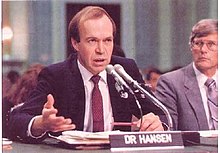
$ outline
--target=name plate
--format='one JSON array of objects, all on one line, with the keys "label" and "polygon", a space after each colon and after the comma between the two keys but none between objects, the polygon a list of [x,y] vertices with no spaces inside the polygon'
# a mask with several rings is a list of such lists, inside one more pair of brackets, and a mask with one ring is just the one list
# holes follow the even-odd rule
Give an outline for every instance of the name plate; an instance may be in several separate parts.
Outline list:
[{"label": "name plate", "polygon": [[184,147],[181,131],[161,131],[159,132],[124,132],[117,134],[110,134],[109,139],[110,139],[111,151],[115,151],[134,150],[148,150],[167,149],[183,149]]}]

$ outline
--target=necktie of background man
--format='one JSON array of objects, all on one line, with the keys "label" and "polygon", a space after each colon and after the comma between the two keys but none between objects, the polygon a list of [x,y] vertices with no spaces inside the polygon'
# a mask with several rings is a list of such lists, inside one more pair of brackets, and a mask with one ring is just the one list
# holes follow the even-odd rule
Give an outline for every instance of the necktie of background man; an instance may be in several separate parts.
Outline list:
[{"label": "necktie of background man", "polygon": [[213,129],[217,130],[218,128],[218,96],[216,84],[215,80],[214,80],[210,78],[209,77],[205,83],[206,87],[207,85],[208,91],[207,97],[208,99],[208,104],[210,111],[211,116],[213,123]]}]

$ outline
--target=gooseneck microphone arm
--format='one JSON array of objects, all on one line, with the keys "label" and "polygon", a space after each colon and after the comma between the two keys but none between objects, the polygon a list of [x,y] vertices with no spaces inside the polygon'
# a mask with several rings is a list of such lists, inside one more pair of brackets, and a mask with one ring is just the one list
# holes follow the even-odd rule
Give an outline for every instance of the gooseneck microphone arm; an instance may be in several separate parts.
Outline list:
[{"label": "gooseneck microphone arm", "polygon": [[152,102],[164,112],[167,118],[168,122],[168,130],[173,130],[173,124],[171,116],[169,112],[165,106],[157,99],[147,91],[143,88],[140,86],[138,82],[134,80],[127,74],[122,66],[118,64],[114,65],[116,72],[130,84],[134,86],[133,87],[137,89],[149,98],[151,101]]},{"label": "gooseneck microphone arm", "polygon": [[168,130],[173,130],[173,124],[171,116],[169,112],[165,106],[157,99],[144,89],[135,81],[134,83],[133,81],[133,83],[134,88],[137,88],[144,94],[158,107],[164,112],[167,118],[168,122]]}]

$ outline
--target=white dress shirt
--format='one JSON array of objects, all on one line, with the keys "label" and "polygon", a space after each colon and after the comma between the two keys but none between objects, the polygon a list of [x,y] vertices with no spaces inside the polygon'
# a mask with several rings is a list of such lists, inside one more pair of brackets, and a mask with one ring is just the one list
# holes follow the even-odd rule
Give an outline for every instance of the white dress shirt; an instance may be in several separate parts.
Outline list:
[{"label": "white dress shirt", "polygon": [[[77,61],[82,78],[84,83],[85,95],[85,112],[84,123],[84,127],[83,131],[87,131],[91,132],[93,131],[93,127],[92,108],[91,101],[92,101],[91,97],[93,88],[94,86],[93,82],[90,80],[93,75],[92,73],[88,71],[85,67],[82,66],[78,60]],[[104,131],[111,131],[112,129],[111,122],[113,122],[113,116],[111,104],[110,100],[110,96],[107,81],[107,74],[106,70],[103,71],[99,73],[99,74],[101,78],[99,82],[99,89],[100,89],[103,101],[103,107],[104,125]]]}]

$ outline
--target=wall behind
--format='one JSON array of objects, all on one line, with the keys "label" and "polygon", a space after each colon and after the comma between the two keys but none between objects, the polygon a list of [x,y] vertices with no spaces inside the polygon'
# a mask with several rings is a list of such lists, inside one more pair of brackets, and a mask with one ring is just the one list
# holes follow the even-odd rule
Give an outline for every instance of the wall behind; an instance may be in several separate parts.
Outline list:
[{"label": "wall behind", "polygon": [[85,4],[90,3],[95,5],[98,4],[117,4],[121,5],[121,46],[125,52],[126,56],[130,58],[134,58],[137,62],[139,68],[143,69],[152,66],[158,67],[162,70],[166,70],[176,66],[181,66],[185,65],[191,61],[191,56],[188,45],[188,39],[192,26],[199,20],[203,18],[217,18],[217,0],[163,0],[95,0],[39,0],[37,1],[3,1],[3,3],[8,3],[8,19],[14,33],[14,37],[12,38],[13,46],[10,53],[9,58],[5,59],[3,55],[3,60],[9,60],[14,59],[29,63],[39,62],[48,65],[62,60],[66,58],[66,16],[65,11],[67,3],[80,3]]},{"label": "wall behind", "polygon": [[189,36],[193,25],[200,20],[206,18],[213,18],[217,19],[217,0],[165,0],[167,1],[159,0],[139,0],[135,1],[136,15],[135,14],[136,24],[136,60],[140,68],[153,67],[157,67],[163,70],[168,70],[174,67],[179,66],[183,66],[187,64],[191,61],[191,55],[188,43],[189,41]]}]

